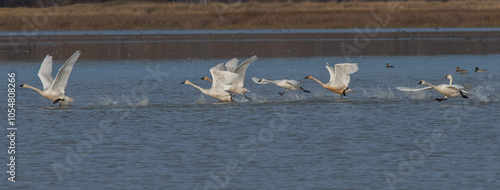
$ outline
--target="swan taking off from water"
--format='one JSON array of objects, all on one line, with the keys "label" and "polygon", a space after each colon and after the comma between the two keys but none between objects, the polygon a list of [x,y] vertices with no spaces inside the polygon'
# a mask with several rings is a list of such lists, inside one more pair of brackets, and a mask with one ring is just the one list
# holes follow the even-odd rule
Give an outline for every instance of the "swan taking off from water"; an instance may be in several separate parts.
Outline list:
[{"label": "swan taking off from water", "polygon": [[225,91],[231,88],[231,83],[239,76],[238,74],[227,71],[222,71],[218,70],[219,68],[224,66],[223,63],[220,64],[211,68],[210,71],[211,74],[213,79],[212,86],[210,89],[204,89],[194,84],[187,80],[181,83],[182,84],[187,84],[192,86],[200,90],[202,93],[219,100],[229,102],[233,101],[232,98],[231,94]]},{"label": "swan taking off from water", "polygon": [[[215,70],[222,71],[226,71],[238,74],[239,75],[236,79],[232,81],[232,83],[231,87],[226,91],[231,92],[232,92],[234,97],[234,94],[238,94],[245,95],[244,93],[249,92],[251,91],[243,87],[244,85],[244,81],[247,68],[257,59],[257,56],[253,56],[244,61],[239,65],[237,65],[239,61],[237,58],[234,58],[224,64],[225,63],[222,63],[213,68],[215,68]],[[201,78],[201,79],[213,82],[210,78],[205,76]]]},{"label": "swan taking off from water", "polygon": [[445,96],[445,98],[437,98],[434,100],[440,101],[447,100],[447,97],[456,97],[460,95],[461,96],[468,99],[467,95],[466,97],[467,92],[462,89],[465,87],[458,85],[452,85],[452,76],[448,74],[445,78],[449,79],[450,81],[448,85],[447,84],[433,85],[425,81],[421,81],[417,84],[421,84],[429,86],[427,87],[416,89],[415,89],[404,87],[397,87],[395,88],[401,91],[417,91],[434,89]]},{"label": "swan taking off from water", "polygon": [[300,85],[298,81],[294,80],[282,79],[284,80],[268,80],[263,78],[261,79],[255,78],[257,77],[252,77],[252,79],[255,83],[260,84],[266,84],[271,83],[276,85],[287,90],[285,93],[281,92],[278,94],[283,95],[289,92],[289,90],[301,90],[305,92],[310,93],[310,91],[303,89]]},{"label": "swan taking off from water", "polygon": [[356,92],[352,90],[348,88],[348,87],[350,80],[350,74],[352,74],[358,71],[359,69],[357,63],[345,63],[337,64],[334,66],[335,68],[332,67],[327,63],[326,67],[328,70],[330,74],[330,78],[329,82],[325,84],[313,77],[311,76],[304,77],[307,79],[311,79],[314,80],[320,84],[325,88],[333,92],[337,93],[341,95],[346,96],[346,93],[352,92]]},{"label": "swan taking off from water", "polygon": [[29,88],[34,90],[41,94],[44,97],[50,100],[55,104],[59,102],[62,105],[67,105],[75,100],[65,95],[65,88],[74,65],[80,55],[80,51],[76,51],[66,62],[59,70],[57,74],[55,79],[51,76],[52,70],[52,56],[47,55],[43,61],[39,70],[38,75],[43,85],[43,91],[23,83],[20,87]]}]

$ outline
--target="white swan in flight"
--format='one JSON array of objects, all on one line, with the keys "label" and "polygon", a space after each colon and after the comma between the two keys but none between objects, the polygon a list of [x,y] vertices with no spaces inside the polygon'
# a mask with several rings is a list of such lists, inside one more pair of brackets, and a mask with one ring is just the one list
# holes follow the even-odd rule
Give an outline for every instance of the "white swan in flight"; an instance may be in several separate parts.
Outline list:
[{"label": "white swan in flight", "polygon": [[42,63],[38,73],[38,75],[43,85],[43,91],[29,85],[25,84],[20,85],[20,87],[29,88],[34,90],[38,92],[42,96],[50,100],[55,104],[59,102],[62,105],[67,105],[75,100],[65,95],[65,88],[74,65],[80,55],[80,51],[76,51],[66,62],[59,70],[57,74],[55,79],[51,76],[52,70],[52,56],[47,55]]},{"label": "white swan in flight", "polygon": [[[234,94],[240,94],[245,96],[246,98],[245,93],[251,91],[243,87],[244,85],[244,81],[247,68],[257,59],[257,56],[253,56],[244,61],[239,65],[237,65],[239,61],[237,58],[234,58],[225,63],[225,67],[223,63],[222,63],[216,66],[215,70],[232,72],[237,74],[240,76],[233,81],[232,82],[232,86],[226,91],[231,92],[232,92],[234,97]],[[208,81],[212,81],[210,78],[205,76],[205,77],[200,78]]]},{"label": "white swan in flight", "polygon": [[465,87],[458,85],[452,85],[452,76],[450,75],[446,75],[448,76],[444,77],[450,80],[449,84],[431,85],[433,84],[428,83],[425,81],[421,81],[417,84],[421,84],[429,86],[427,87],[416,89],[415,89],[404,87],[397,87],[395,88],[401,91],[416,91],[427,90],[434,89],[446,97],[444,98],[436,98],[435,100],[439,101],[440,102],[444,100],[447,100],[448,97],[456,97],[460,95],[462,97],[468,99],[468,96],[466,96],[467,92],[462,89]]},{"label": "white swan in flight", "polygon": [[255,83],[260,84],[266,84],[270,83],[274,84],[279,87],[286,89],[287,91],[283,93],[283,92],[278,93],[281,95],[283,95],[291,90],[301,90],[307,93],[310,93],[310,91],[306,90],[301,87],[299,82],[295,80],[290,80],[286,79],[280,80],[268,80],[263,78],[259,79],[255,77],[252,77],[252,79]]},{"label": "white swan in flight", "polygon": [[218,70],[219,67],[224,66],[223,63],[220,64],[211,68],[210,71],[211,74],[213,79],[212,85],[210,89],[204,89],[194,84],[187,80],[183,82],[180,83],[183,84],[187,84],[192,86],[200,90],[202,93],[219,100],[228,102],[232,102],[232,95],[225,91],[231,88],[231,84],[238,76],[239,75],[228,71],[222,71]]},{"label": "white swan in flight", "polygon": [[346,93],[352,92],[356,92],[352,90],[348,88],[348,87],[350,80],[350,74],[352,74],[358,71],[359,69],[357,63],[347,63],[335,64],[334,68],[332,67],[327,63],[326,67],[328,70],[330,74],[330,78],[329,82],[325,84],[313,77],[311,76],[304,77],[307,79],[311,79],[314,80],[323,86],[324,88],[336,93],[340,94],[346,97]]}]

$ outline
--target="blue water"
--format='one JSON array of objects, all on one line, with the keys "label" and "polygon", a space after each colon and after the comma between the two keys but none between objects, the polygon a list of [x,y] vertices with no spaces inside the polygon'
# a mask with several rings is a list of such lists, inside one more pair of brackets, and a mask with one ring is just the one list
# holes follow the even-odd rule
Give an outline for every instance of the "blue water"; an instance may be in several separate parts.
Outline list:
[{"label": "blue water", "polygon": [[[66,89],[66,95],[76,100],[70,107],[59,107],[30,89],[16,88],[16,135],[16,184],[8,181],[6,171],[8,139],[2,137],[0,158],[4,172],[1,182],[3,187],[18,189],[298,189],[500,189],[500,150],[500,105],[500,54],[482,55],[393,56],[323,57],[292,57],[260,58],[247,69],[245,87],[252,91],[248,94],[249,100],[237,94],[235,103],[221,103],[180,82],[187,80],[208,89],[211,84],[198,78],[208,75],[211,67],[232,57],[225,59],[112,60],[102,61],[86,57],[82,49],[82,55],[75,65]],[[351,76],[350,89],[357,91],[344,98],[323,88],[315,81],[303,79],[310,74],[324,82],[328,82],[329,74],[325,67],[326,62],[333,64],[345,62],[357,62],[360,70]],[[452,98],[439,103],[433,99],[443,97],[435,91],[412,93],[398,91],[395,86],[421,87],[417,84],[421,79],[433,84],[449,83],[444,77],[452,73],[454,84],[467,85],[470,99]],[[16,85],[23,83],[42,88],[37,73],[41,62],[1,60],[0,69],[5,75],[0,90],[6,94],[7,73],[16,72]],[[302,86],[312,93],[294,92],[279,96],[284,90],[270,84],[260,85],[252,82],[252,76],[269,79],[294,79],[303,82]],[[66,58],[54,57],[54,75]],[[457,66],[469,70],[469,75],[460,75],[454,71]],[[489,69],[484,73],[473,73],[473,67]],[[394,69],[385,69],[385,62],[395,65]],[[6,113],[7,106],[3,103],[2,108]],[[253,54],[238,59],[244,60]]]}]

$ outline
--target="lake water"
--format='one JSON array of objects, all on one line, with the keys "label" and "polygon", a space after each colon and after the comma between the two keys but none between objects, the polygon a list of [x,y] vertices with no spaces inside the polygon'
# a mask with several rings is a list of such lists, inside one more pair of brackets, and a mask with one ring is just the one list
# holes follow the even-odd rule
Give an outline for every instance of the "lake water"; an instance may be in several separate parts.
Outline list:
[{"label": "lake water", "polygon": [[[0,48],[0,68],[4,77],[0,90],[7,94],[7,73],[16,72],[16,85],[25,83],[42,88],[37,74],[40,64],[47,53],[54,54],[54,73],[75,50],[82,50],[66,88],[66,95],[76,100],[70,107],[59,107],[32,90],[16,87],[16,183],[9,182],[7,172],[9,138],[1,138],[2,149],[0,157],[4,172],[1,185],[10,189],[286,189],[500,189],[500,63],[498,29],[447,29],[440,32],[435,29],[410,30],[403,34],[400,29],[390,29],[368,39],[366,46],[352,40],[358,34],[354,31],[317,30],[307,31],[268,31],[152,32],[88,34],[75,32],[18,37],[28,40],[13,47],[5,33]],[[260,57],[247,70],[245,87],[251,90],[247,99],[237,94],[235,103],[221,103],[180,82],[187,80],[208,89],[211,84],[198,78],[210,75],[209,68],[234,57],[243,60],[255,54]],[[326,83],[330,79],[325,63],[357,62],[360,70],[351,76],[350,89],[357,91],[344,98],[303,77],[311,75]],[[412,93],[397,91],[396,86],[418,88],[420,79],[436,85],[448,83],[444,76],[452,74],[454,84],[467,85],[470,99],[452,98],[439,103],[433,99],[443,97],[435,91]],[[271,84],[261,86],[251,81],[252,76],[269,79],[294,79],[303,82],[302,86],[312,93],[294,92],[279,96],[284,90]],[[348,55],[338,51],[342,43],[355,47],[357,51]],[[454,71],[457,66],[470,71],[468,75],[460,75]],[[7,124],[7,106],[4,99],[2,120]],[[486,68],[488,72],[474,73],[473,67]],[[392,69],[385,68],[386,62],[396,67]],[[167,39],[178,38],[174,43]]]}]

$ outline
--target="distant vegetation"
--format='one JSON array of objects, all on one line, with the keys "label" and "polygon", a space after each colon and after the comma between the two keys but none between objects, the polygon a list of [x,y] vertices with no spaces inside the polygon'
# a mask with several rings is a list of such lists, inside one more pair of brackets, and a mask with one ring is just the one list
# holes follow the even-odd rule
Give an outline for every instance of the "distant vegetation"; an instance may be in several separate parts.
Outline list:
[{"label": "distant vegetation", "polygon": [[[143,2],[174,3],[256,3],[254,2],[263,3],[290,2],[335,2],[339,3],[344,2],[379,2],[402,1],[409,1],[407,0],[0,0],[0,7],[38,7],[57,6],[61,6],[74,4],[81,3],[101,3],[113,1]],[[419,0],[422,1],[437,1],[446,2],[449,0]]]},{"label": "distant vegetation", "polygon": [[[97,2],[97,0],[71,1],[58,0],[59,3],[66,2],[70,5],[41,8],[20,7],[16,8],[0,8],[0,30],[21,31],[46,30],[109,30],[132,29],[271,29],[316,28],[394,28],[417,27],[500,27],[500,1],[496,0],[463,1],[399,1],[375,2],[355,1],[338,3],[334,1],[323,2],[309,1],[294,3],[294,1],[260,3],[251,0],[241,1],[247,3],[209,3],[205,4],[191,3],[166,3],[143,1],[114,1],[102,3],[87,3],[69,4],[76,2]],[[1,1],[7,3],[11,0]],[[48,3],[53,1],[43,1]]]}]

